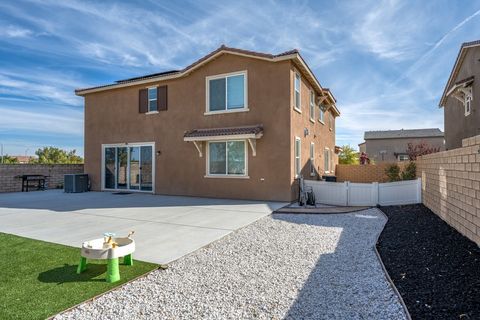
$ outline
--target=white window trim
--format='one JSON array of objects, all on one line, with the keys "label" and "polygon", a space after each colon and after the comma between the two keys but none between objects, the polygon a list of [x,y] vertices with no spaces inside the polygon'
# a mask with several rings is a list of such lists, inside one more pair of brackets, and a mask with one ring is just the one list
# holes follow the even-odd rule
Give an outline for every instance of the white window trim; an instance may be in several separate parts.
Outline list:
[{"label": "white window trim", "polygon": [[[224,178],[245,179],[249,179],[248,172],[248,141],[245,139],[232,139],[228,140],[223,140],[207,141],[206,146],[206,171],[205,178]],[[225,174],[210,174],[210,169],[209,158],[210,154],[209,151],[210,147],[210,143],[226,142],[233,142],[235,141],[240,141],[244,142],[245,152],[245,174],[241,175],[228,174],[228,150],[226,150],[226,157],[227,155],[226,164],[227,169]]]},{"label": "white window trim", "polygon": [[310,151],[309,149],[310,155],[310,176],[316,176],[315,159],[315,144],[316,143],[312,142],[310,144]]},{"label": "white window trim", "polygon": [[[397,156],[397,160],[400,161],[408,161],[409,160],[409,156],[405,154],[400,154]],[[408,159],[402,160],[399,158],[404,156],[408,157],[406,158]]]},{"label": "white window trim", "polygon": [[[473,94],[470,88],[470,93],[466,94],[465,93],[464,104],[464,115],[467,116],[471,114],[472,104],[473,96]],[[467,102],[469,105],[469,109],[467,112]]]},{"label": "white window trim", "polygon": [[[310,90],[309,105],[310,121],[313,123],[315,123],[315,92],[312,90]],[[313,100],[312,102],[312,98],[313,96]]]},{"label": "white window trim", "polygon": [[[299,177],[301,173],[301,138],[296,136],[295,135],[294,150],[294,171],[295,178],[299,178]],[[296,142],[299,141],[299,148],[298,157],[299,161],[298,162],[299,166],[297,169],[296,164],[297,164],[296,145],[297,145]]]},{"label": "white window trim", "polygon": [[[302,113],[301,106],[301,90],[302,84],[300,72],[296,71],[294,73],[294,94],[293,98],[294,110],[301,114]],[[298,74],[299,82],[299,106],[296,105],[296,93],[297,91],[295,87],[296,79],[296,78]]]},{"label": "white window trim", "polygon": [[[248,102],[248,70],[244,70],[240,71],[215,75],[206,77],[206,103],[204,115],[209,115],[231,113],[244,112],[249,111]],[[235,109],[228,110],[228,109],[223,110],[211,111],[209,109],[209,102],[210,98],[209,96],[210,92],[209,87],[210,80],[225,78],[233,76],[237,76],[238,75],[244,75],[244,107]],[[228,104],[227,87],[226,83],[225,90],[225,97],[226,109]]]},{"label": "white window trim", "polygon": [[324,173],[327,174],[331,173],[330,166],[331,168],[331,158],[330,149],[327,147],[325,147],[324,152],[324,158],[325,156],[325,151],[327,151],[328,155],[328,170],[326,170],[325,165],[325,158],[324,161]]},{"label": "white window trim", "polygon": [[[102,152],[101,157],[101,191],[124,191],[140,193],[155,193],[156,167],[156,157],[155,142],[140,142],[136,143],[126,143],[106,144],[102,144],[101,147]],[[129,147],[134,147],[137,146],[139,147],[144,146],[152,146],[152,191],[147,190],[125,189],[105,188],[105,149],[111,147],[127,147],[128,156],[129,158],[130,151]],[[131,178],[127,174],[127,184],[129,184],[129,179]]]},{"label": "white window trim", "polygon": [[[158,113],[158,86],[150,86],[152,87],[147,87],[147,94],[148,108],[148,112],[145,114],[153,114]],[[149,90],[151,90],[152,89],[156,89],[156,99],[150,99],[149,94]],[[157,101],[157,110],[150,110],[150,101]]]}]

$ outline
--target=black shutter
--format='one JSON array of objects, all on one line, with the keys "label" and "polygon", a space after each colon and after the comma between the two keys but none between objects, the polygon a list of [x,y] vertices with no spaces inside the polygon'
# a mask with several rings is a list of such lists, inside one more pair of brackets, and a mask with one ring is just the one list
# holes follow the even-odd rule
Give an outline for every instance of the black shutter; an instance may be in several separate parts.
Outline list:
[{"label": "black shutter", "polygon": [[139,92],[139,113],[144,113],[148,112],[148,89],[140,89]]},{"label": "black shutter", "polygon": [[157,103],[158,111],[166,111],[168,108],[168,101],[167,90],[168,86],[164,85],[166,86],[159,86],[157,89]]}]

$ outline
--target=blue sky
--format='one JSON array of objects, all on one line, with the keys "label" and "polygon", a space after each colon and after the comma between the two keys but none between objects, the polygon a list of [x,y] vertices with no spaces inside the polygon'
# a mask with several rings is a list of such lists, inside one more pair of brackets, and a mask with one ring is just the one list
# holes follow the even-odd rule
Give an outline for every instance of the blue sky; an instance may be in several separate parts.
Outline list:
[{"label": "blue sky", "polygon": [[0,142],[8,154],[33,154],[37,148],[48,145],[76,150],[83,155],[83,99],[74,95],[74,88],[105,84],[119,79],[171,69],[182,68],[223,44],[262,52],[275,53],[297,48],[315,73],[323,86],[332,89],[342,115],[337,121],[337,145],[351,144],[356,147],[361,141],[365,130],[435,127],[443,128],[443,113],[437,104],[462,42],[480,39],[480,1],[328,1],[171,1],[0,1]]}]

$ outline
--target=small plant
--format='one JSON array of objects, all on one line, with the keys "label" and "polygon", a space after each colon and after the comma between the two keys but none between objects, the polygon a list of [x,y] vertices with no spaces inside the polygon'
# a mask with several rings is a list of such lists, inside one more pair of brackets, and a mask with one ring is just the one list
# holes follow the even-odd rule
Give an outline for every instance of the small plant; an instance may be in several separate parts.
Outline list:
[{"label": "small plant", "polygon": [[400,175],[400,167],[396,164],[390,164],[385,170],[385,174],[386,174],[390,182],[400,181],[401,180]]},{"label": "small plant", "polygon": [[405,167],[401,174],[401,179],[404,180],[412,180],[416,179],[416,166],[415,162],[409,162]]}]

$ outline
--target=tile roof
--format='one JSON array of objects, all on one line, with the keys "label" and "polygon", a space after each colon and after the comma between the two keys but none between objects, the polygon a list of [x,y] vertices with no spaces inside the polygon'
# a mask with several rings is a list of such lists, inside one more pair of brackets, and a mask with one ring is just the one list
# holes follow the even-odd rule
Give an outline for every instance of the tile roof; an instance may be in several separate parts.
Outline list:
[{"label": "tile roof", "polygon": [[409,129],[378,131],[366,131],[364,135],[364,140],[375,139],[384,139],[407,138],[415,138],[438,137],[443,137],[444,133],[438,128],[429,128],[425,129]]},{"label": "tile roof", "polygon": [[76,89],[75,92],[77,93],[83,91],[102,88],[105,88],[121,84],[130,83],[149,79],[158,78],[169,76],[176,74],[180,74],[186,72],[190,69],[207,60],[221,51],[232,52],[251,56],[255,56],[263,58],[272,59],[279,57],[286,56],[292,54],[299,54],[299,50],[295,49],[287,51],[277,54],[270,54],[247,50],[229,47],[222,44],[219,48],[213,51],[194,62],[181,70],[174,70],[151,74],[115,81],[115,83],[91,87],[85,88]]},{"label": "tile roof", "polygon": [[195,129],[185,132],[184,138],[205,137],[221,136],[242,135],[251,134],[255,135],[263,133],[263,125],[259,124],[260,125],[244,126],[237,127],[219,128]]}]

